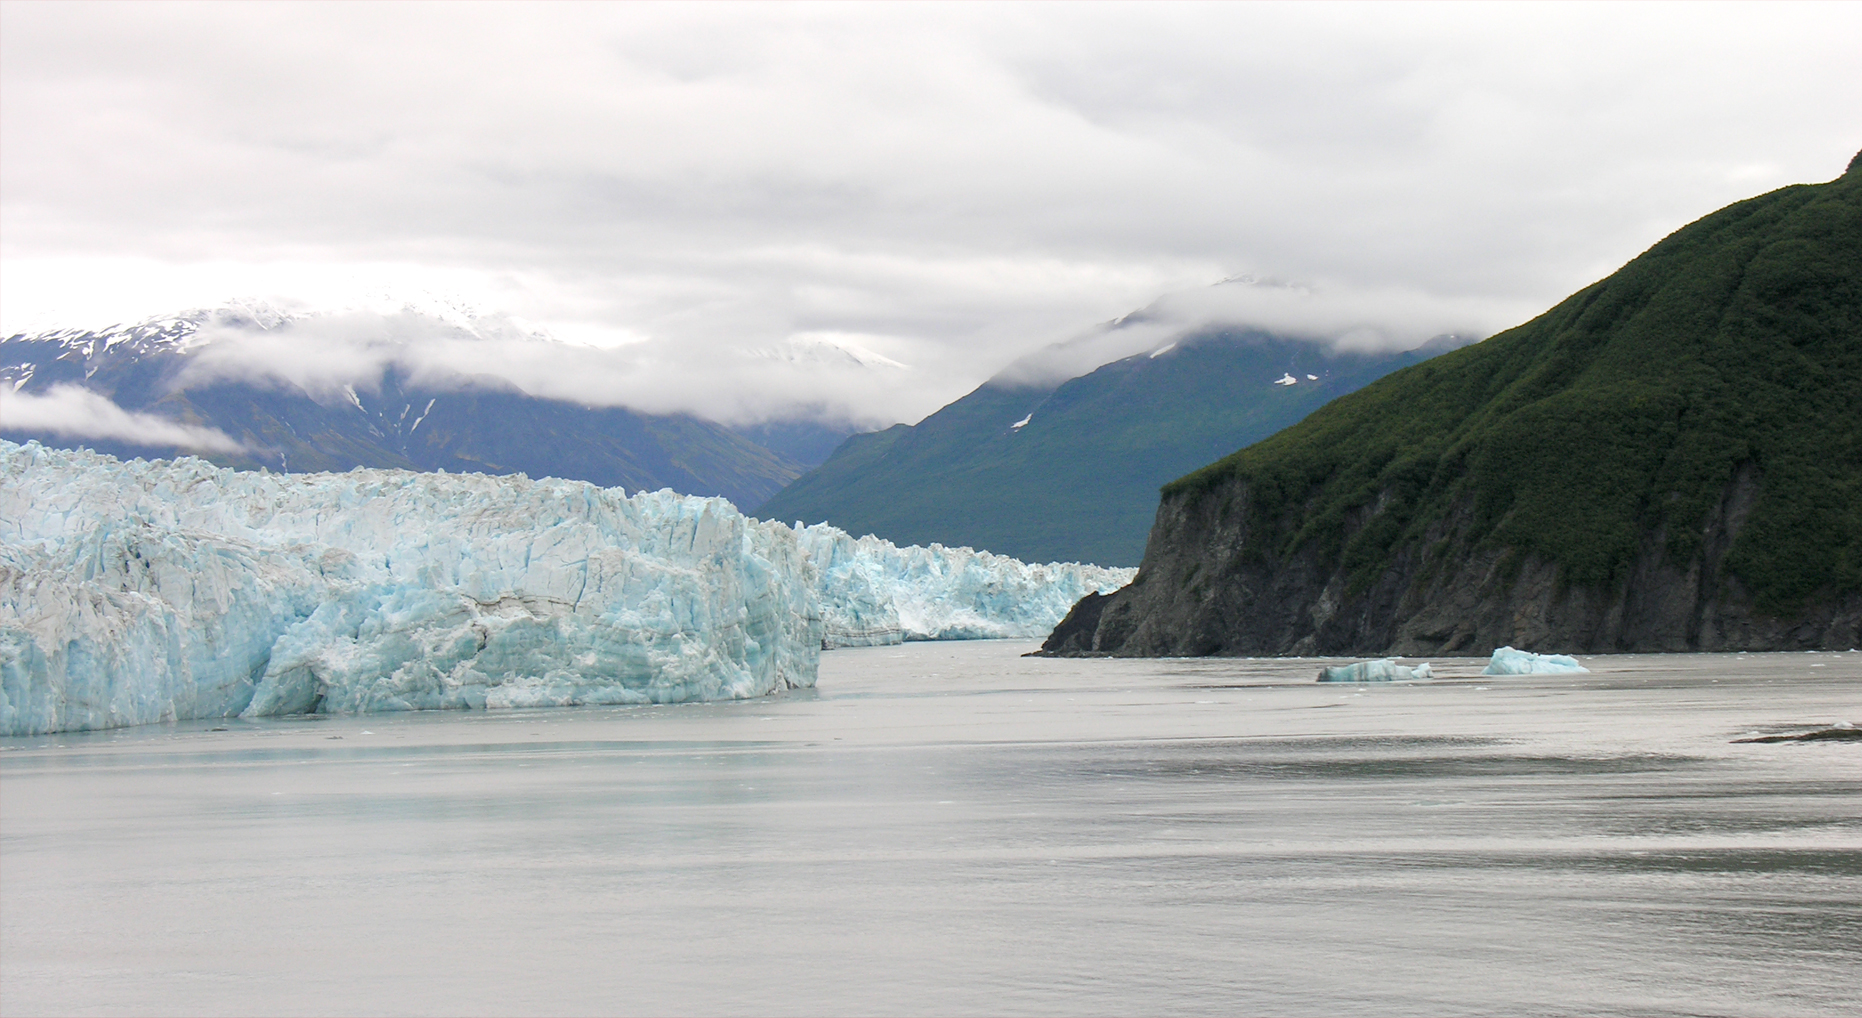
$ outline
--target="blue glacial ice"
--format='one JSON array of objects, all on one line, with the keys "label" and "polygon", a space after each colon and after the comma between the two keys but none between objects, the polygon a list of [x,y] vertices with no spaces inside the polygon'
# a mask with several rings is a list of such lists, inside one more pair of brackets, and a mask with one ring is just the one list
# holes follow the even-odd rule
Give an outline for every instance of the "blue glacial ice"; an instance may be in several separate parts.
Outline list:
[{"label": "blue glacial ice", "polygon": [[1393,657],[1322,668],[1317,678],[1317,682],[1392,682],[1427,681],[1433,678],[1430,664],[1425,662],[1413,667],[1397,664]]},{"label": "blue glacial ice", "polygon": [[794,529],[804,552],[816,569],[826,647],[882,645],[914,640],[1025,638],[1045,636],[1063,619],[1074,603],[1089,593],[1107,593],[1130,582],[1136,570],[1069,563],[1032,564],[986,552],[938,545],[901,547],[870,535],[858,538],[825,524],[805,527],[798,523]]},{"label": "blue glacial ice", "polygon": [[822,647],[923,638],[1036,635],[1055,624],[1089,583],[1109,590],[1129,580],[1131,571],[1079,566],[1033,566],[967,549],[902,548],[822,527],[795,528],[745,517],[723,499],[602,489],[582,482],[376,470],[292,475],[234,472],[193,458],[148,462],[0,442],[0,734],[21,735],[233,715],[635,703],[744,698],[813,684]]},{"label": "blue glacial ice", "polygon": [[1517,650],[1508,645],[1494,650],[1490,661],[1481,674],[1488,675],[1508,675],[1574,673],[1588,673],[1589,669],[1582,666],[1571,655],[1541,654]]}]

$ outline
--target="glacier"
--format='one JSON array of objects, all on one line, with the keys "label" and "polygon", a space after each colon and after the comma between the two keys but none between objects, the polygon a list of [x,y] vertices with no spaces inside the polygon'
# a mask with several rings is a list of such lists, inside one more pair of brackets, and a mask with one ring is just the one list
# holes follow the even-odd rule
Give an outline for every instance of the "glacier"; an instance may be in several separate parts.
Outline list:
[{"label": "glacier", "polygon": [[339,474],[241,473],[192,458],[146,461],[0,442],[0,735],[28,735],[210,717],[731,699],[812,685],[823,648],[921,639],[1040,635],[1092,584],[1116,589],[1133,571],[1074,565],[1034,566],[968,549],[901,547],[824,527],[794,527],[745,517],[724,499],[604,489],[579,481],[361,469]]},{"label": "glacier", "polygon": [[909,640],[1036,638],[1049,633],[1087,593],[1107,593],[1129,583],[1137,570],[1070,563],[1029,564],[1010,557],[964,548],[947,548],[939,544],[900,547],[872,535],[856,538],[825,523],[807,527],[798,522],[793,528],[806,556],[816,569],[826,648],[895,644]]},{"label": "glacier", "polygon": [[1392,682],[1427,681],[1433,678],[1431,666],[1426,661],[1414,667],[1399,665],[1393,657],[1322,668],[1316,682]]},{"label": "glacier", "polygon": [[1531,653],[1506,646],[1493,650],[1490,661],[1481,674],[1486,675],[1509,675],[1575,673],[1588,673],[1589,669],[1579,664],[1575,658],[1567,655]]}]

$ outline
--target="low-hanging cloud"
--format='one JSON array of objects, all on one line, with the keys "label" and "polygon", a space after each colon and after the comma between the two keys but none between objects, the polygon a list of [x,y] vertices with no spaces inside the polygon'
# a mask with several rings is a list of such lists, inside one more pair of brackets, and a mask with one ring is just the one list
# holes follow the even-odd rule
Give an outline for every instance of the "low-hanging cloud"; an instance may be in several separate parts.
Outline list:
[{"label": "low-hanging cloud", "polygon": [[922,371],[868,347],[887,338],[830,332],[800,334],[757,346],[645,340],[610,347],[562,342],[535,327],[498,314],[441,317],[416,311],[351,311],[299,315],[263,327],[248,319],[211,322],[194,335],[187,364],[171,381],[175,389],[224,380],[300,387],[320,400],[341,400],[344,387],[373,391],[392,370],[410,387],[441,391],[490,382],[512,385],[530,395],[594,406],[618,406],[653,414],[689,413],[733,425],[802,417],[858,427],[893,424],[901,413],[927,413]]},{"label": "low-hanging cloud", "polygon": [[152,414],[126,411],[104,396],[75,385],[57,385],[42,394],[18,392],[0,393],[0,431],[54,434],[74,438],[118,441],[133,445],[153,447],[176,447],[197,452],[234,453],[246,451],[245,445],[217,429],[181,423]]},{"label": "low-hanging cloud", "polygon": [[1301,284],[1241,277],[1211,286],[1169,294],[1127,316],[1020,358],[996,376],[999,382],[1035,384],[1071,378],[1105,363],[1174,342],[1194,333],[1222,330],[1257,330],[1338,350],[1381,351],[1412,349],[1445,334],[1476,340],[1529,317],[1533,309],[1524,302],[1482,297],[1444,298],[1409,288]]},{"label": "low-hanging cloud", "polygon": [[[1078,347],[1084,369],[1095,348],[1210,319],[1331,333],[1328,342],[1408,343],[1419,330],[1499,329],[1531,317],[1712,208],[1776,187],[1835,176],[1854,153],[1862,5],[821,5],[7,4],[0,63],[0,329],[101,326],[237,296],[282,293],[321,305],[349,274],[411,288],[441,285],[613,355],[527,345],[519,336],[324,341],[294,326],[279,371],[314,382],[352,375],[406,354],[422,370],[497,373],[541,394],[737,418],[814,408],[880,422],[918,419],[1020,358],[1173,293],[1186,294]],[[1190,291],[1238,274],[1312,281],[1313,298],[1210,308],[1230,295]],[[785,350],[841,335],[906,368],[800,363]]]}]

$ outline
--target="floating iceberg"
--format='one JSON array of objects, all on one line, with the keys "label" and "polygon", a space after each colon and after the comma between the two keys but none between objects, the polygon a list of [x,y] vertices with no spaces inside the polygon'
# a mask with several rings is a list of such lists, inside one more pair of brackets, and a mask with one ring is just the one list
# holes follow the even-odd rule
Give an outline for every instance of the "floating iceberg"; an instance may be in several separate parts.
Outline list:
[{"label": "floating iceberg", "polygon": [[1317,682],[1376,682],[1427,681],[1433,678],[1431,666],[1426,662],[1413,667],[1399,665],[1394,658],[1381,659],[1355,662],[1347,665],[1325,667],[1319,673]]},{"label": "floating iceberg", "polygon": [[[1092,567],[1040,567],[966,550],[900,548],[821,527],[799,529],[745,517],[723,499],[605,490],[583,482],[372,470],[303,475],[234,472],[193,458],[148,462],[0,441],[0,734],[21,735],[233,715],[666,702],[750,697],[813,684],[823,645],[974,635],[1027,635],[1057,622]],[[1061,588],[1043,593],[1042,575]]]},{"label": "floating iceberg", "polygon": [[1068,563],[1031,564],[991,553],[938,545],[901,547],[870,535],[858,538],[825,524],[805,527],[798,523],[794,531],[806,556],[817,569],[825,648],[893,644],[909,640],[937,640],[1041,637],[1051,631],[1079,599],[1090,593],[1106,593],[1128,584],[1137,570]]},{"label": "floating iceberg", "polygon": [[1588,673],[1589,669],[1582,666],[1571,656],[1552,654],[1545,655],[1522,651],[1506,646],[1493,651],[1490,662],[1481,674],[1488,675],[1512,675],[1566,673]]}]

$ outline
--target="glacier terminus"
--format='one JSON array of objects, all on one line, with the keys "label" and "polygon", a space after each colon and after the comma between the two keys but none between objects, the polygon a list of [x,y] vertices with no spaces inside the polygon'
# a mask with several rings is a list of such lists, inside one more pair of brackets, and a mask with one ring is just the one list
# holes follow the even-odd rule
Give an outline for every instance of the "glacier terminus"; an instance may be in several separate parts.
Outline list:
[{"label": "glacier terminus", "polygon": [[211,717],[740,699],[813,684],[821,650],[910,640],[1039,636],[1055,625],[1077,598],[1126,584],[1134,571],[1068,563],[1036,565],[966,548],[905,547],[823,526],[792,526],[745,517],[724,499],[605,489],[580,481],[364,469],[330,475],[235,471],[190,457],[146,462],[0,440],[0,735],[29,735]]}]

